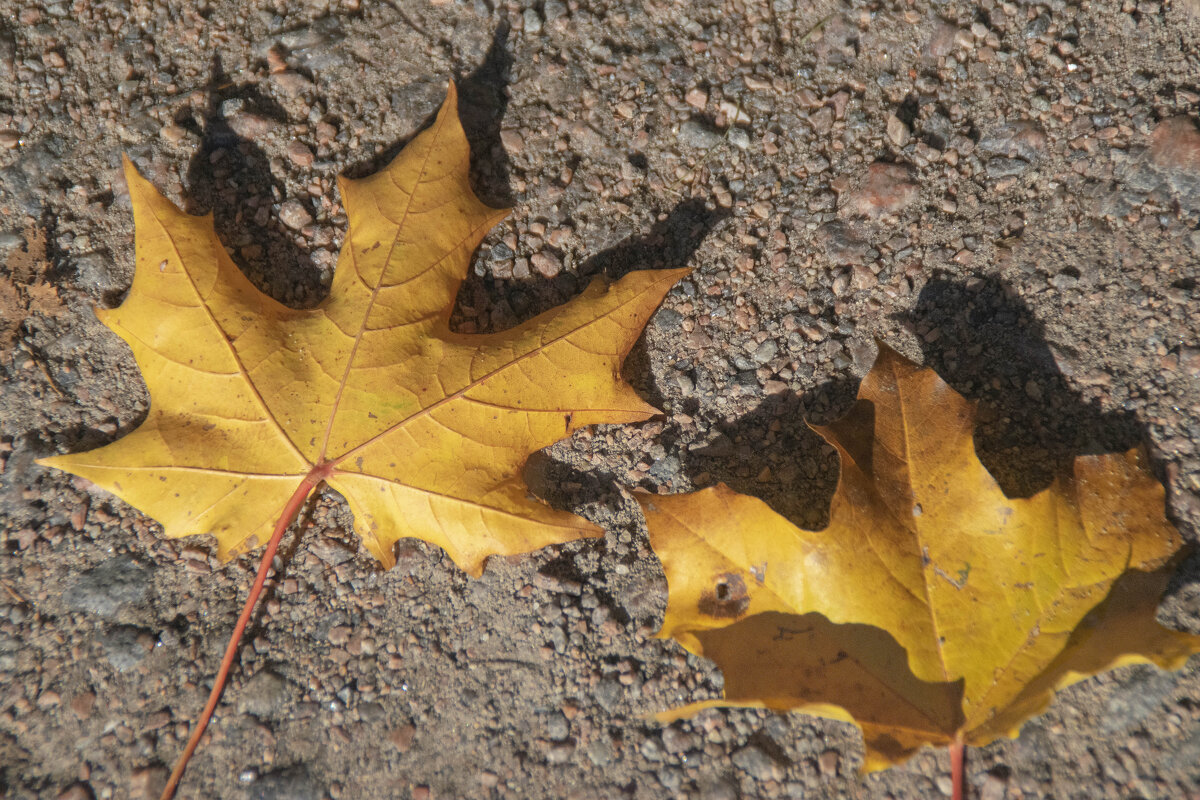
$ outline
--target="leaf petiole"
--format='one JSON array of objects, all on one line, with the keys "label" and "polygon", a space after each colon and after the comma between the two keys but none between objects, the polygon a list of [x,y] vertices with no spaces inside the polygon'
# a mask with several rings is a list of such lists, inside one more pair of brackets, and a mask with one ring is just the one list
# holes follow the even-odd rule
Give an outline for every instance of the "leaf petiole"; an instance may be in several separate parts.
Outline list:
[{"label": "leaf petiole", "polygon": [[330,465],[322,465],[313,468],[303,479],[285,506],[262,556],[256,578],[232,634],[206,705],[192,732],[185,748],[170,776],[159,800],[169,800],[173,797],[188,763],[205,731],[218,703],[224,688],[244,632],[264,587],[267,574],[283,535],[313,490],[328,474]]},{"label": "leaf petiole", "polygon": [[960,737],[949,745],[949,750],[951,766],[952,800],[964,800],[964,775],[965,745]]}]

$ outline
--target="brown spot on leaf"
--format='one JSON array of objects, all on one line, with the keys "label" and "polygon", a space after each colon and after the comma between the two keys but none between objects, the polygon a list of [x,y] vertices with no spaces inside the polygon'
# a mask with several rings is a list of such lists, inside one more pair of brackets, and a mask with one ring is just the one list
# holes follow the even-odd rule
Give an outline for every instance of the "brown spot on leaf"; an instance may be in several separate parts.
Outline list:
[{"label": "brown spot on leaf", "polygon": [[718,575],[713,590],[702,593],[698,606],[699,613],[712,617],[736,619],[744,614],[750,602],[745,582],[739,574],[730,572]]}]

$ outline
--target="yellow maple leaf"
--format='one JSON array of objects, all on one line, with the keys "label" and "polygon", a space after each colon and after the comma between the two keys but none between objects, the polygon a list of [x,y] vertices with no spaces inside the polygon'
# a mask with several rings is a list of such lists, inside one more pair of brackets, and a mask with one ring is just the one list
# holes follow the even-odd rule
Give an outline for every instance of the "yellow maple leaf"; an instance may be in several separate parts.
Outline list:
[{"label": "yellow maple leaf", "polygon": [[572,301],[505,332],[480,335],[455,334],[448,325],[455,297],[475,247],[506,212],[484,206],[468,187],[469,146],[458,118],[453,84],[437,118],[384,170],[368,178],[340,182],[349,227],[327,300],[309,311],[287,308],[258,291],[232,263],[214,232],[211,218],[184,214],[125,163],[136,228],[136,271],[129,297],[120,307],[97,315],[131,347],[152,396],[149,417],[127,437],[95,450],[40,461],[89,479],[160,522],[169,537],[212,532],[224,558],[266,542],[287,501],[323,481],[347,499],[366,548],[385,565],[393,564],[393,543],[406,535],[438,544],[466,571],[478,576],[488,555],[524,552],[598,532],[594,525],[530,498],[519,474],[528,456],[584,425],[641,421],[657,412],[618,377],[621,361],[681,270],[633,272],[611,286],[598,279]]},{"label": "yellow maple leaf", "polygon": [[152,405],[145,421],[129,435],[103,448],[39,461],[88,479],[159,521],[168,537],[213,533],[222,559],[267,543],[255,582],[232,634],[211,694],[161,797],[170,800],[215,708],[282,534],[312,489],[325,482],[347,500],[366,548],[387,567],[394,563],[393,544],[404,536],[438,544],[468,574],[479,576],[489,555],[520,553],[598,533],[600,529],[571,513],[554,510],[530,496],[520,474],[528,456],[585,425],[641,421],[657,413],[619,377],[621,363],[666,292],[687,270],[634,271],[612,285],[596,279],[580,296],[505,332],[479,335],[457,334],[448,326],[454,301],[476,246],[507,212],[482,205],[468,185],[469,146],[458,117],[454,84],[432,126],[415,137],[388,167],[369,178],[339,182],[349,226],[328,298],[312,310],[293,310],[260,293],[233,264],[215,233],[211,218],[184,214],[125,162],[136,232],[136,270],[129,296],[119,308],[96,314],[129,344],[149,390]]},{"label": "yellow maple leaf", "polygon": [[857,723],[864,732],[867,770],[883,768],[906,758],[925,743],[984,745],[1001,735],[1016,736],[1022,722],[1046,709],[1056,689],[1117,665],[1147,662],[1174,669],[1200,648],[1200,638],[1157,625],[1154,614],[1183,540],[1164,516],[1164,490],[1148,472],[1140,452],[1077,458],[1073,472],[1030,499],[1007,498],[976,456],[973,441],[975,407],[938,378],[881,344],[879,358],[861,385],[857,402],[843,419],[818,430],[840,453],[841,473],[825,531],[799,529],[758,500],[719,486],[683,496],[640,496],[653,548],[662,560],[670,596],[660,636],[677,638],[689,651],[713,659],[725,674],[724,699],[693,704],[661,715],[668,720],[719,704],[801,711]]}]

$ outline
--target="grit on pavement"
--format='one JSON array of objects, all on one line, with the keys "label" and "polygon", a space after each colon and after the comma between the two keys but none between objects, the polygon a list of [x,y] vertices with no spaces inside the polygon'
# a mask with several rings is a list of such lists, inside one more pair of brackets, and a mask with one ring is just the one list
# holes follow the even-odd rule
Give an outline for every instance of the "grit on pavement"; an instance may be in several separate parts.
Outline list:
[{"label": "grit on pavement", "polygon": [[[528,478],[542,498],[602,525],[605,538],[492,561],[481,580],[468,579],[438,549],[406,539],[390,572],[358,548],[345,504],[324,491],[286,540],[208,737],[187,772],[179,798],[275,799],[931,798],[950,794],[947,753],[930,749],[892,770],[861,776],[861,738],[851,724],[750,710],[711,710],[665,727],[649,718],[657,710],[718,695],[723,678],[710,664],[655,636],[666,588],[628,487],[673,494],[723,481],[809,527],[823,526],[838,467],[833,451],[808,429],[845,411],[881,340],[930,367],[983,409],[976,443],[984,462],[1010,495],[1038,492],[1076,455],[1146,445],[1168,490],[1170,515],[1194,542],[1200,518],[1200,1],[730,0],[469,0],[173,2],[0,0],[0,571],[0,794],[15,799],[156,798],[206,695],[257,563],[253,554],[219,565],[209,537],[166,541],[155,523],[87,483],[34,464],[36,457],[99,446],[135,428],[150,402],[129,350],[91,312],[120,303],[133,277],[132,221],[120,156],[190,212],[213,212],[217,231],[251,281],[285,304],[311,306],[326,292],[345,225],[335,177],[375,171],[432,118],[451,78],[458,80],[478,195],[514,213],[485,239],[452,321],[461,332],[500,330],[575,296],[592,276],[689,265],[627,362],[624,374],[664,415],[646,423],[583,430],[534,459]],[[979,799],[1200,797],[1200,658],[1177,673],[1130,667],[1072,686],[1019,737],[968,752],[968,790]],[[1164,623],[1200,633],[1200,561],[1185,561],[1159,612]]]}]

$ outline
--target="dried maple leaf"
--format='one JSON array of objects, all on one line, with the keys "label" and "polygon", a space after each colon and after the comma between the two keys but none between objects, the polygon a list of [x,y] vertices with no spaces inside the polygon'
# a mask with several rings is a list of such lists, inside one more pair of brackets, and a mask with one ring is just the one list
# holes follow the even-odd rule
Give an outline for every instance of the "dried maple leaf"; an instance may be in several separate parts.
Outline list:
[{"label": "dried maple leaf", "polygon": [[1028,500],[1007,498],[976,457],[973,441],[975,408],[935,375],[881,345],[878,360],[861,385],[858,401],[843,419],[817,431],[839,451],[842,471],[825,531],[800,530],[759,501],[721,485],[689,495],[641,497],[653,548],[662,560],[670,592],[661,634],[718,663],[725,676],[724,699],[694,704],[663,715],[669,720],[712,705],[737,705],[799,711],[855,722],[864,731],[867,770],[896,764],[924,744],[983,745],[1002,735],[1015,736],[1022,722],[1046,709],[1055,691],[1107,668],[1142,661],[1175,668],[1200,647],[1200,639],[1156,624],[1155,611],[1183,541],[1164,515],[1164,490],[1146,470],[1140,452],[1077,458],[1072,473]]},{"label": "dried maple leaf", "polygon": [[19,329],[24,320],[26,304],[18,285],[6,276],[0,276],[0,347],[7,349],[16,341]]},{"label": "dried maple leaf", "polygon": [[19,328],[30,314],[48,317],[56,316],[64,312],[66,308],[53,285],[45,278],[50,266],[46,253],[46,235],[44,230],[32,223],[27,225],[24,234],[25,246],[13,250],[6,260],[5,267],[0,273],[0,346],[9,348],[16,340]]},{"label": "dried maple leaf", "polygon": [[[40,461],[89,479],[161,522],[168,537],[213,533],[223,559],[269,541],[259,576],[233,640],[239,637],[284,529],[312,489],[323,481],[346,498],[367,550],[390,567],[396,540],[413,536],[441,546],[465,572],[478,576],[488,555],[520,553],[598,533],[596,526],[531,498],[519,474],[528,456],[584,425],[641,421],[656,413],[619,376],[620,365],[650,315],[684,270],[631,273],[612,285],[596,280],[576,299],[505,332],[479,335],[456,334],[449,327],[451,309],[475,247],[506,212],[484,206],[468,187],[469,147],[457,115],[454,85],[435,120],[386,169],[366,179],[340,182],[350,225],[327,300],[310,310],[289,309],[259,292],[233,264],[215,234],[211,218],[185,215],[125,163],[136,228],[136,271],[129,297],[117,310],[96,312],[131,347],[151,394],[148,418],[131,434],[103,448]],[[232,643],[217,683],[222,683],[234,650]]]}]

